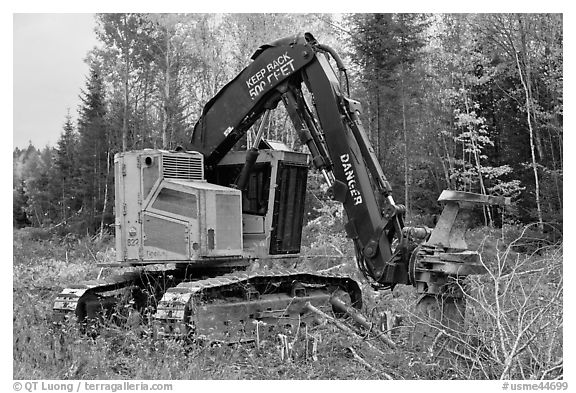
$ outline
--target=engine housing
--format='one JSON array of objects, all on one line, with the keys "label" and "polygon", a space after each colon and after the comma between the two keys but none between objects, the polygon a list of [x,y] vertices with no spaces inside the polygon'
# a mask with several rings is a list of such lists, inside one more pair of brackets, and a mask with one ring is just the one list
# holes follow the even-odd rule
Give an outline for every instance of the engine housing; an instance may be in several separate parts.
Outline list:
[{"label": "engine housing", "polygon": [[242,208],[241,191],[232,188],[209,183],[204,180],[203,156],[196,152],[171,152],[160,150],[146,149],[115,154],[115,165],[116,252],[118,262],[133,264],[188,262],[201,262],[211,258],[228,258],[241,257],[243,248],[242,231]]}]

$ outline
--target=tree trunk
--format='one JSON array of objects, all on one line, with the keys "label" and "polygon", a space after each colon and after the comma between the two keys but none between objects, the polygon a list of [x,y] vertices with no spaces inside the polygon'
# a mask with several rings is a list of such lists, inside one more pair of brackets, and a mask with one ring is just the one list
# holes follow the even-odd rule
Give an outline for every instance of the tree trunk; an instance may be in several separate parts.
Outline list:
[{"label": "tree trunk", "polygon": [[[487,194],[483,179],[479,154],[479,149],[476,142],[476,134],[477,133],[473,132],[470,139],[472,146],[473,153],[472,154],[474,158],[476,169],[478,173],[478,177],[480,189],[481,194],[485,195]],[[490,207],[486,205],[483,208],[483,212],[485,221],[485,225],[492,225],[492,219],[491,214]],[[464,99],[466,111],[467,115],[470,115],[470,110],[465,88],[463,86],[464,95]]]},{"label": "tree trunk", "polygon": [[374,139],[376,142],[376,148],[378,160],[379,162],[383,161],[381,159],[380,138],[380,133],[381,129],[380,122],[380,89],[378,85],[376,87],[376,111],[375,115],[376,121],[376,127],[375,132]]},{"label": "tree trunk", "polygon": [[[446,142],[446,138],[442,135],[441,134],[442,146],[444,149],[446,156],[447,161],[448,163],[448,167],[446,170],[445,165],[443,162],[442,164],[445,169],[445,174],[447,183],[447,187],[450,189],[455,189],[456,187],[453,183],[452,178],[451,180],[450,175],[454,173],[455,169],[453,165],[453,155],[451,155],[447,145]],[[439,154],[439,157],[442,158],[441,154]]]},{"label": "tree trunk", "polygon": [[538,227],[541,232],[543,229],[543,222],[541,205],[540,198],[540,189],[535,150],[534,135],[531,119],[531,109],[529,92],[523,75],[517,50],[515,52],[516,61],[519,75],[525,94],[525,106],[527,114],[527,120],[529,131],[530,148],[531,150],[532,167],[535,181],[535,193],[538,221]]},{"label": "tree trunk", "polygon": [[[380,95],[379,91],[380,91],[379,83],[377,83],[374,90],[376,105],[375,111],[372,104],[369,107],[370,109],[368,117],[369,134],[372,140],[373,146],[376,152],[376,156],[380,162],[380,154],[379,131],[379,109],[380,101],[379,97]],[[376,122],[375,127],[371,120],[376,118]],[[375,75],[379,75],[377,71],[378,70],[374,70]],[[368,94],[372,94],[369,92],[373,89],[368,89]]]},{"label": "tree trunk", "polygon": [[169,129],[169,108],[170,86],[170,53],[169,34],[168,29],[166,29],[165,68],[165,77],[163,111],[162,140],[162,144],[164,149],[169,149],[169,137],[168,133]]},{"label": "tree trunk", "polygon": [[100,225],[100,231],[99,238],[101,239],[103,238],[104,228],[104,219],[107,208],[108,202],[108,186],[110,171],[110,152],[108,148],[107,155],[107,170],[105,180],[105,182],[104,199]]},{"label": "tree trunk", "polygon": [[95,161],[92,165],[92,191],[91,195],[92,199],[91,204],[91,215],[90,226],[91,226],[90,230],[95,230],[94,225],[97,212],[97,207],[96,209],[98,199],[99,187],[100,180],[98,174],[98,169],[99,161],[98,150],[96,145],[94,145],[94,157]]},{"label": "tree trunk", "polygon": [[145,81],[144,94],[143,100],[144,112],[144,120],[143,118],[144,125],[144,129],[147,136],[151,141],[154,149],[156,147],[156,139],[152,133],[149,126],[148,115],[148,96],[149,90],[148,92],[149,86],[149,70],[148,68]]},{"label": "tree trunk", "polygon": [[[129,58],[128,41],[125,36],[124,49],[125,72],[124,79],[124,102],[123,115],[122,138],[122,150],[127,152],[128,148],[128,114],[129,92],[128,88],[129,72]],[[123,18],[125,26],[127,23],[126,16],[125,14]]]},{"label": "tree trunk", "polygon": [[65,187],[63,183],[62,190],[62,222],[66,222],[66,206],[67,206],[65,194]]},{"label": "tree trunk", "polygon": [[558,167],[555,156],[554,152],[552,135],[548,127],[548,134],[550,146],[553,169],[553,177],[555,185],[556,193],[557,198],[560,209],[562,209],[563,200],[562,199],[562,194],[560,191],[559,183],[558,178]]},{"label": "tree trunk", "polygon": [[[525,21],[526,15],[519,14],[518,18],[520,34],[522,46],[522,51],[524,60],[525,74],[525,86],[530,102],[532,102],[533,98],[532,86],[531,69],[529,57],[530,50],[527,43]],[[535,149],[540,162],[545,162],[544,151],[542,145],[539,127],[538,128],[535,123],[533,128]],[[534,123],[537,117],[533,116]]]},{"label": "tree trunk", "polygon": [[406,214],[408,219],[410,210],[409,191],[409,168],[408,145],[407,128],[406,113],[405,102],[404,79],[404,71],[403,64],[401,64],[401,76],[400,80],[401,84],[401,99],[402,121],[403,132],[404,148],[404,175],[405,189],[404,187]]},{"label": "tree trunk", "polygon": [[[450,173],[449,169],[444,161],[444,159],[442,155],[441,148],[437,145],[439,144],[435,144],[434,147],[434,152],[437,158],[440,163],[446,184],[446,189],[450,189],[452,188],[450,178]],[[439,187],[439,191],[440,191],[444,188],[440,187]],[[443,139],[442,135],[440,137]]]}]

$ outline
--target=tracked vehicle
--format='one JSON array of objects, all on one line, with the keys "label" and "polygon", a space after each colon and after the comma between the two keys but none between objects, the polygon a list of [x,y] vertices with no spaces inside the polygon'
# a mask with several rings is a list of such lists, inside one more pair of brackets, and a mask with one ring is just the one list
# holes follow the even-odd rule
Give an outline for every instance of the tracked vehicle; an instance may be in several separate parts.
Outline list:
[{"label": "tracked vehicle", "polygon": [[[398,284],[414,285],[422,296],[421,306],[440,313],[462,309],[464,303],[458,284],[465,276],[484,272],[477,252],[467,250],[464,240],[466,206],[472,203],[504,203],[501,199],[469,193],[445,191],[439,199],[447,204],[434,229],[404,227],[405,208],[394,201],[391,189],[360,121],[361,104],[350,98],[345,67],[336,52],[307,33],[281,39],[258,48],[248,66],[207,103],[195,127],[190,145],[178,151],[144,150],[119,153],[115,157],[116,266],[139,268],[134,271],[105,279],[77,284],[63,290],[54,301],[54,313],[58,319],[73,315],[81,324],[104,318],[150,323],[158,334],[167,337],[198,337],[231,342],[251,339],[262,322],[267,326],[291,328],[311,319],[305,306],[307,302],[321,309],[331,308],[335,297],[356,308],[363,306],[359,283],[349,277],[292,268],[300,252],[308,167],[321,171],[331,197],[342,203],[346,214],[346,233],[355,245],[357,266],[376,290],[389,289]],[[282,102],[307,153],[300,153],[261,138],[269,115]],[[255,124],[258,131],[248,150],[239,151],[232,149]]]}]

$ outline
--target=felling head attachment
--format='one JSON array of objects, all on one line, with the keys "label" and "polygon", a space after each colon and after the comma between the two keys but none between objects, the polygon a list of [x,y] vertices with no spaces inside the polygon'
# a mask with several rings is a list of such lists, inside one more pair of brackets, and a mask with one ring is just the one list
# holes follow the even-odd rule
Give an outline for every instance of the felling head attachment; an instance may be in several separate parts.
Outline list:
[{"label": "felling head attachment", "polygon": [[505,205],[510,205],[510,198],[492,196],[459,191],[444,190],[438,199],[439,202],[445,202],[445,206],[441,215],[427,243],[429,245],[443,247],[449,250],[456,251],[463,251],[468,249],[464,236],[470,224],[470,210],[474,204]]},{"label": "felling head attachment", "polygon": [[424,295],[445,295],[456,297],[462,297],[458,282],[469,275],[486,273],[479,252],[468,250],[464,235],[470,224],[470,210],[475,204],[510,205],[510,198],[491,196],[465,192],[444,190],[438,200],[446,203],[443,211],[427,242],[415,249],[410,258],[409,273],[411,283],[416,287],[418,292]]}]

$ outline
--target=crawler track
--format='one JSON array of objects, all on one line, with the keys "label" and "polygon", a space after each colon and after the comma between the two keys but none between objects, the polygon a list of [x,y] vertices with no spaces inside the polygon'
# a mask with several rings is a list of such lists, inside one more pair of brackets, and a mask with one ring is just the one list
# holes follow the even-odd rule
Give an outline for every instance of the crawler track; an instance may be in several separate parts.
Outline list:
[{"label": "crawler track", "polygon": [[59,322],[73,315],[82,326],[91,321],[107,318],[119,323],[125,322],[128,316],[118,318],[118,309],[130,308],[131,313],[137,313],[143,321],[149,320],[157,335],[164,338],[205,339],[212,341],[233,342],[253,340],[256,335],[278,328],[291,330],[314,319],[303,306],[308,302],[320,308],[331,309],[329,298],[335,294],[359,309],[362,304],[361,292],[357,282],[346,276],[300,270],[276,269],[254,272],[235,272],[207,278],[191,278],[181,269],[165,271],[150,271],[132,272],[102,280],[90,281],[66,288],[56,298],[53,306],[55,319]]}]

